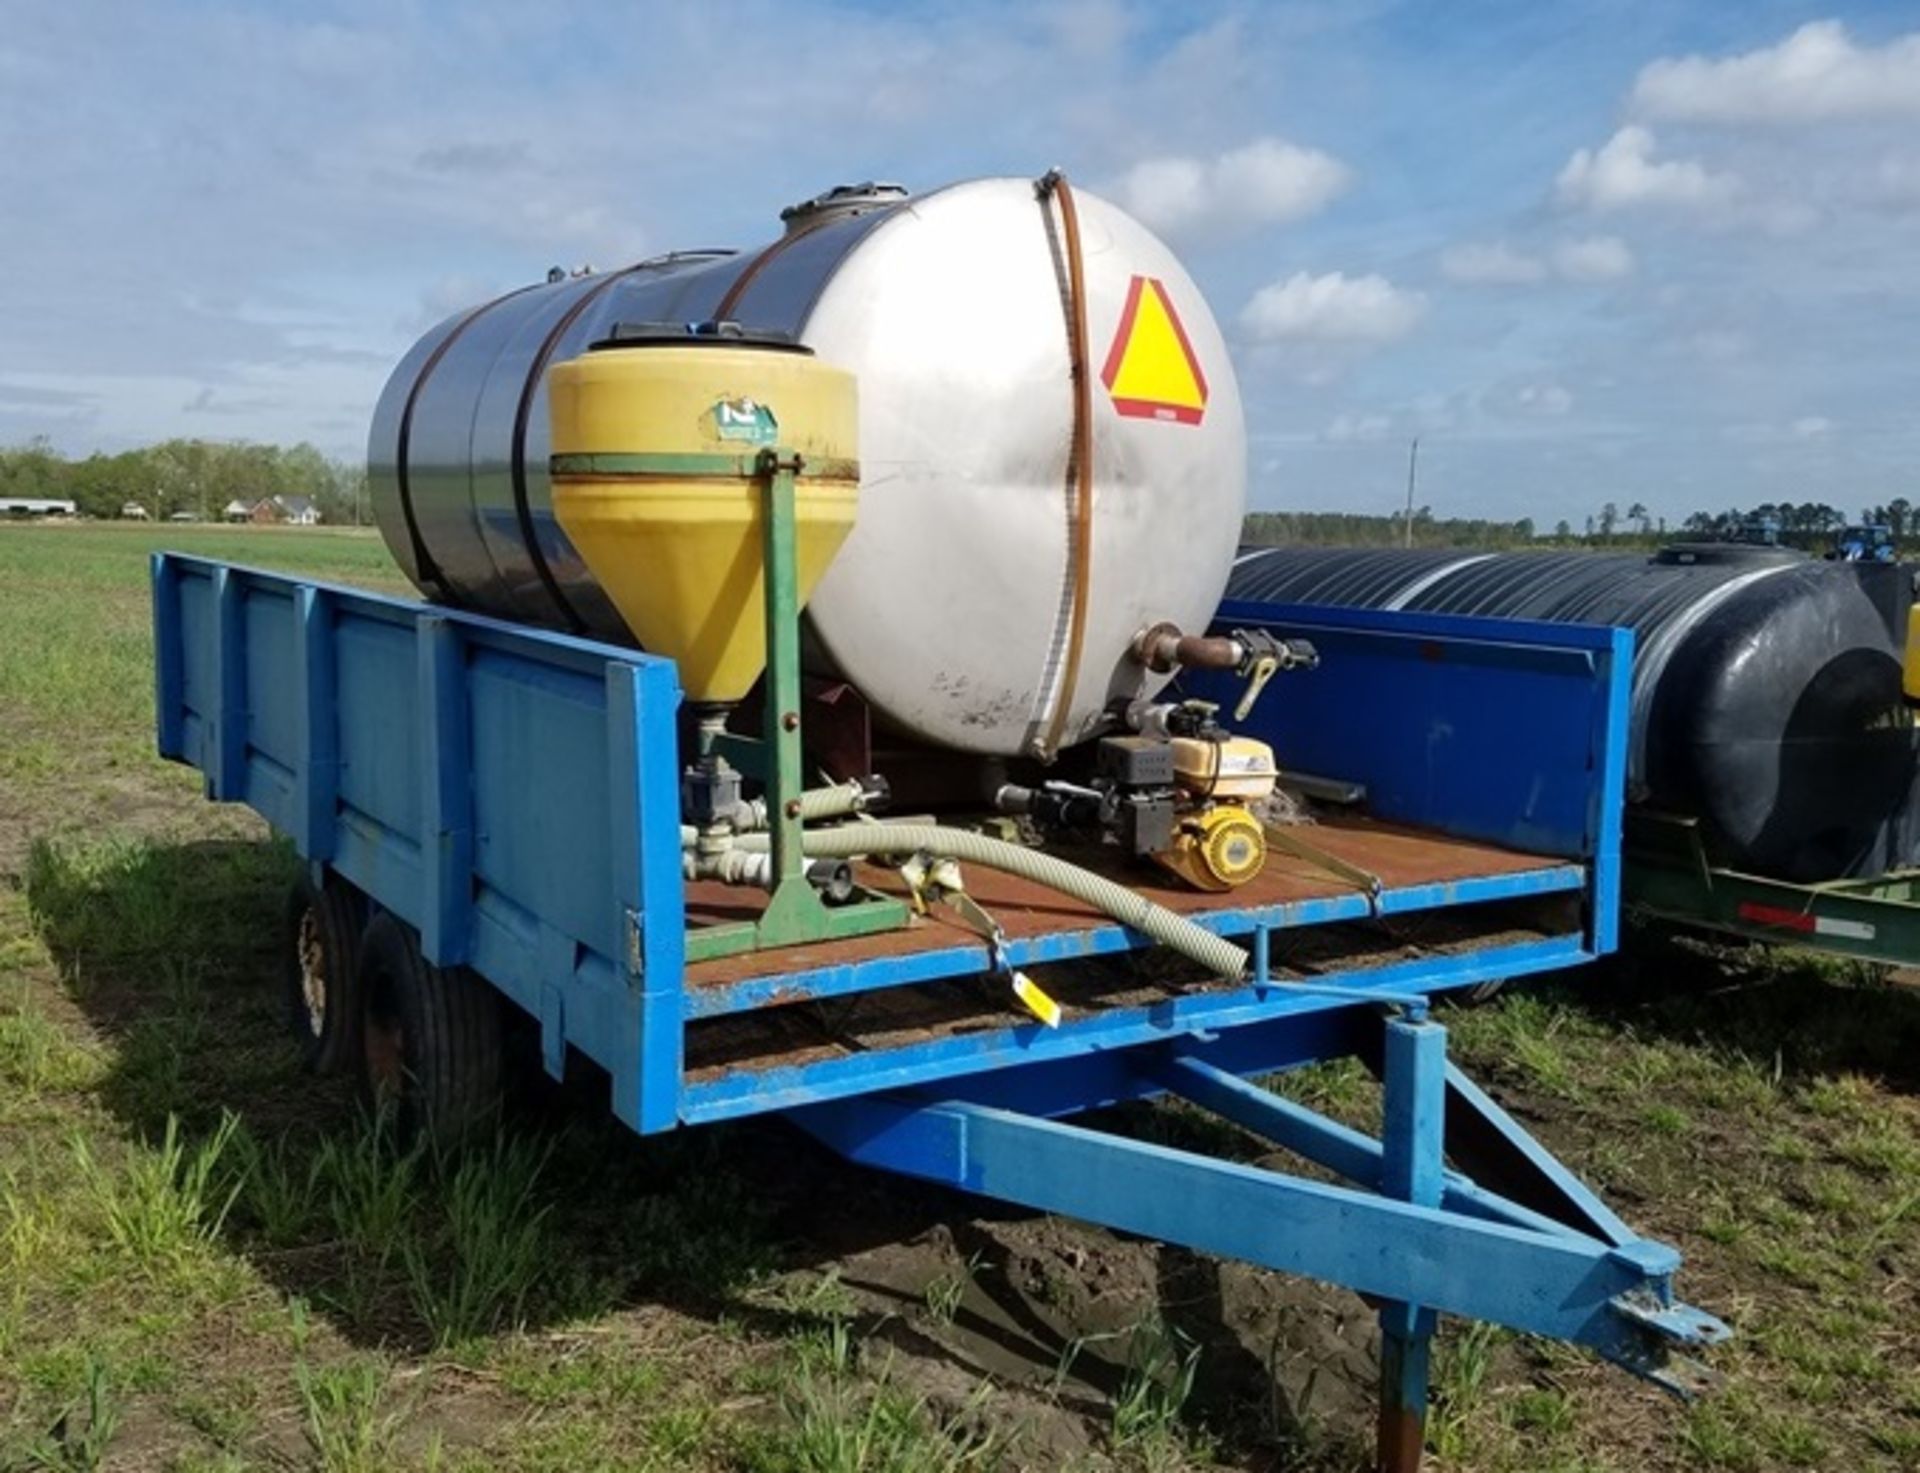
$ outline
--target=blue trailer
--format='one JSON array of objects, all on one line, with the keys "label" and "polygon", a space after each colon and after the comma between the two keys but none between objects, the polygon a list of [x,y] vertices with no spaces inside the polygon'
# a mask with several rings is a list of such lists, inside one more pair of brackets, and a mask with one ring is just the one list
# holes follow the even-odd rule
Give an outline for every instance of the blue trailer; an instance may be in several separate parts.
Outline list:
[{"label": "blue trailer", "polygon": [[[582,1055],[607,1073],[616,1114],[641,1134],[777,1113],[856,1162],[1353,1288],[1379,1306],[1383,1331],[1380,1466],[1408,1470],[1420,1461],[1434,1316],[1456,1314],[1577,1343],[1682,1394],[1704,1383],[1687,1352],[1726,1334],[1718,1320],[1674,1298],[1675,1251],[1639,1237],[1449,1061],[1433,997],[1590,961],[1616,947],[1630,635],[1616,629],[1254,605],[1223,608],[1220,624],[1312,639],[1321,663],[1273,690],[1245,726],[1292,765],[1365,784],[1368,815],[1312,824],[1248,885],[1222,896],[1129,882],[1252,952],[1250,974],[1228,982],[1124,962],[1149,941],[1075,901],[1006,876],[968,873],[968,889],[1001,928],[989,939],[940,907],[904,929],[689,961],[689,928],[752,916],[756,893],[682,877],[676,666],[661,657],[431,606],[168,553],[153,562],[159,751],[204,773],[209,798],[247,803],[289,838],[306,864],[305,901],[359,957],[365,1067],[454,1093],[488,1086],[508,1005],[537,1029],[549,1072]],[[1164,1095],[1186,1098],[1344,1181],[1344,1186],[1129,1139],[1074,1119],[1103,1105]],[[1383,1080],[1383,1121],[1375,1139],[1259,1087],[1258,1078],[1341,1056],[1361,1058]],[[1052,1028],[1019,1011],[995,978],[1039,967],[1064,1017]],[[863,884],[903,894],[897,872],[867,865]]]}]

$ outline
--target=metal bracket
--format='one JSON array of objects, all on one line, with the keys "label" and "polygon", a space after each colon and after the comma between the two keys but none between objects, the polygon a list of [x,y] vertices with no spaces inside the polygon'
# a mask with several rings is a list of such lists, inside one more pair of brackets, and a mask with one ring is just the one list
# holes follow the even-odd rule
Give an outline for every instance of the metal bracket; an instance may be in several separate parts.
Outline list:
[{"label": "metal bracket", "polygon": [[624,909],[624,934],[626,969],[630,980],[636,983],[644,981],[644,916],[631,906]]},{"label": "metal bracket", "polygon": [[1643,1359],[1632,1354],[1631,1342],[1608,1353],[1608,1359],[1685,1401],[1717,1391],[1724,1379],[1719,1373],[1689,1357],[1673,1353],[1675,1347],[1711,1346],[1730,1339],[1731,1329],[1716,1317],[1686,1304],[1662,1300],[1656,1293],[1644,1289],[1625,1292],[1609,1301],[1610,1310],[1640,1332],[1645,1345]]}]

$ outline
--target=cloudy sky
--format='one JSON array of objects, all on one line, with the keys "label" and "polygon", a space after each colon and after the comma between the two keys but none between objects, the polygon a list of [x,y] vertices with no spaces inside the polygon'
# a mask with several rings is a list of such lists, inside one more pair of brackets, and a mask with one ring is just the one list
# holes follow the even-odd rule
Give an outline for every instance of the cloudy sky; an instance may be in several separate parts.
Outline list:
[{"label": "cloudy sky", "polygon": [[1250,424],[1254,506],[1389,511],[1403,493],[1408,438],[1421,435],[1421,497],[1441,513],[1579,521],[1608,499],[1669,515],[1783,497],[1842,505],[1920,494],[1920,4],[1635,3],[1631,0],[1221,5],[1082,0],[976,5],[726,0],[670,5],[584,0],[306,0],[300,3],[0,1],[0,444],[43,433],[71,453],[178,435],[311,441],[354,456],[386,370],[423,326],[559,263],[608,266],[665,249],[764,240],[779,206],[842,180],[885,177],[919,187],[988,172],[1032,175],[1053,164],[1131,207],[1180,249],[1233,342]]}]

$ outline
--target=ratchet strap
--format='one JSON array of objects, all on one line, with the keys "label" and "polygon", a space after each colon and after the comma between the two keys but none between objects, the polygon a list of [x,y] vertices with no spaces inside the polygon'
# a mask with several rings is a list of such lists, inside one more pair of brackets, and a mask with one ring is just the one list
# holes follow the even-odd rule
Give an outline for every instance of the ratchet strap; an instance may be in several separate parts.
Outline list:
[{"label": "ratchet strap", "polygon": [[925,914],[931,902],[943,902],[988,942],[991,975],[1005,977],[1015,998],[1028,1013],[1049,1028],[1058,1028],[1064,1015],[1061,1006],[1025,973],[1011,966],[1005,955],[1006,937],[998,922],[966,892],[957,860],[922,853],[911,856],[899,870],[908,887],[910,899],[917,912]]}]

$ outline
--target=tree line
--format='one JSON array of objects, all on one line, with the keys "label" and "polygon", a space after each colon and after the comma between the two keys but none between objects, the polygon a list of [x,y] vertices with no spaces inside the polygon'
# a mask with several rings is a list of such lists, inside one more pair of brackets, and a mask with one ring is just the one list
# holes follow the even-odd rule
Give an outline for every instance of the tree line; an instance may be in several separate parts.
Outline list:
[{"label": "tree line", "polygon": [[[1407,518],[1403,515],[1371,515],[1354,512],[1249,512],[1243,523],[1242,542],[1262,546],[1397,547],[1407,544]],[[1412,517],[1412,545],[1422,547],[1503,548],[1533,546],[1537,540],[1534,521],[1525,518],[1512,522],[1463,518],[1435,518],[1429,507],[1419,507]]]},{"label": "tree line", "polygon": [[[307,442],[291,446],[178,438],[137,449],[70,459],[40,437],[0,451],[0,496],[73,500],[82,515],[109,519],[133,502],[158,521],[181,512],[216,521],[230,502],[253,503],[272,496],[303,496],[314,503],[326,523],[370,522],[364,463],[332,459]],[[1767,502],[1748,509],[1693,512],[1673,532],[1642,503],[1608,501],[1576,527],[1566,518],[1544,532],[1531,517],[1511,521],[1435,516],[1430,506],[1418,507],[1411,518],[1412,546],[1506,549],[1539,546],[1652,547],[1677,536],[1725,540],[1767,525],[1787,544],[1823,551],[1850,519],[1830,503]],[[1409,540],[1406,515],[1339,512],[1261,511],[1246,516],[1242,536],[1249,545],[1402,546]],[[1920,535],[1920,508],[1902,496],[1862,508],[1859,521],[1887,526],[1898,543]]]},{"label": "tree line", "polygon": [[[1792,545],[1823,547],[1850,522],[1845,513],[1826,503],[1764,503],[1748,511],[1733,509],[1718,513],[1697,512],[1688,517],[1683,527],[1691,535],[1723,538],[1738,535],[1743,528],[1765,523],[1777,529],[1781,541]],[[1920,516],[1905,497],[1896,497],[1885,503],[1861,508],[1858,524],[1886,526],[1896,541],[1904,541],[1910,534],[1920,534]]]},{"label": "tree line", "polygon": [[290,447],[253,443],[179,439],[113,454],[100,452],[78,459],[65,456],[41,437],[22,445],[0,448],[0,496],[72,500],[82,516],[117,518],[126,504],[135,503],[156,521],[183,512],[208,520],[219,520],[230,501],[250,505],[272,496],[303,497],[314,503],[324,522],[351,524],[369,519],[364,465],[330,458],[307,442]]}]

